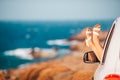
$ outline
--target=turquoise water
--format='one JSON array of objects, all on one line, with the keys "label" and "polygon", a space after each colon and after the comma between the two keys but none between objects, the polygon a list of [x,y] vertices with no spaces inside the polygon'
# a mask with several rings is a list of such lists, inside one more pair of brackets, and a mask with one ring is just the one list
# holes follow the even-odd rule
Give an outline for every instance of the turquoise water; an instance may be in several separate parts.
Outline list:
[{"label": "turquoise water", "polygon": [[[33,21],[33,22],[28,21],[18,22],[5,22],[1,21],[0,24],[0,69],[16,68],[17,67],[21,64],[36,62],[44,61],[49,60],[48,58],[36,59],[31,60],[23,59],[19,58],[15,56],[10,56],[4,55],[4,51],[16,49],[21,48],[32,48],[37,47],[46,49],[52,48],[54,46],[59,48],[60,49],[67,49],[70,47],[68,46],[53,45],[49,45],[48,46],[47,41],[52,40],[67,39],[71,36],[78,33],[79,32],[83,29],[88,26],[92,27],[93,26],[97,23],[101,24],[102,26],[102,30],[109,30],[110,27],[113,21],[114,20],[99,20],[97,21],[41,21],[37,22]],[[60,51],[59,54],[57,57],[66,55],[65,54],[62,50],[62,55]]]}]

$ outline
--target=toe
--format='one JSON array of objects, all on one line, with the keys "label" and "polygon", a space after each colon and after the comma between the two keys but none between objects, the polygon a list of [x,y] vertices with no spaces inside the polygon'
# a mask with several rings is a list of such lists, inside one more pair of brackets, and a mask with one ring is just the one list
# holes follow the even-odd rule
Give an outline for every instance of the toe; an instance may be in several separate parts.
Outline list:
[{"label": "toe", "polygon": [[87,38],[91,36],[92,34],[92,29],[88,27],[87,29],[86,27],[86,36]]}]

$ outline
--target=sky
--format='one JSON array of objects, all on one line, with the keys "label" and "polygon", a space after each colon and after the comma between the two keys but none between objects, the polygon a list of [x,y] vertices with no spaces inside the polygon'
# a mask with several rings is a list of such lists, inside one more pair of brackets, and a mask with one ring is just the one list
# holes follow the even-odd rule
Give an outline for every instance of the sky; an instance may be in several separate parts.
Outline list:
[{"label": "sky", "polygon": [[0,20],[19,20],[52,20],[88,20],[105,19],[114,19],[119,16],[120,16],[120,0],[0,0]]}]

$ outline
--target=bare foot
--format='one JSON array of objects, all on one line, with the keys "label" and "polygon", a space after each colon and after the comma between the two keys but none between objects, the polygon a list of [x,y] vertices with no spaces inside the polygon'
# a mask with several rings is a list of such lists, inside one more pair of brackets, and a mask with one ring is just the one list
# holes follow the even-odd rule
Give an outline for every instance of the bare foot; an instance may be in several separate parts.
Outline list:
[{"label": "bare foot", "polygon": [[86,41],[86,46],[91,48],[93,43],[92,38],[92,29],[90,28],[86,28],[86,38],[85,43]]},{"label": "bare foot", "polygon": [[93,41],[95,45],[101,44],[99,42],[99,35],[101,30],[101,26],[102,25],[96,24],[93,29]]}]

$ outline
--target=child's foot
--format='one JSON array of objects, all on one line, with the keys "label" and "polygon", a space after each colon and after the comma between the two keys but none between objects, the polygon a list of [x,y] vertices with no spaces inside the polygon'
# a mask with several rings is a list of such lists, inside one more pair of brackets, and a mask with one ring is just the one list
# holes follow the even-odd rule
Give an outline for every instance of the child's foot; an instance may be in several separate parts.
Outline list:
[{"label": "child's foot", "polygon": [[87,47],[90,47],[92,43],[92,29],[90,28],[86,28],[86,38],[85,42]]},{"label": "child's foot", "polygon": [[99,37],[101,29],[101,25],[97,24],[96,24],[93,29],[93,40],[94,44],[99,43]]}]

